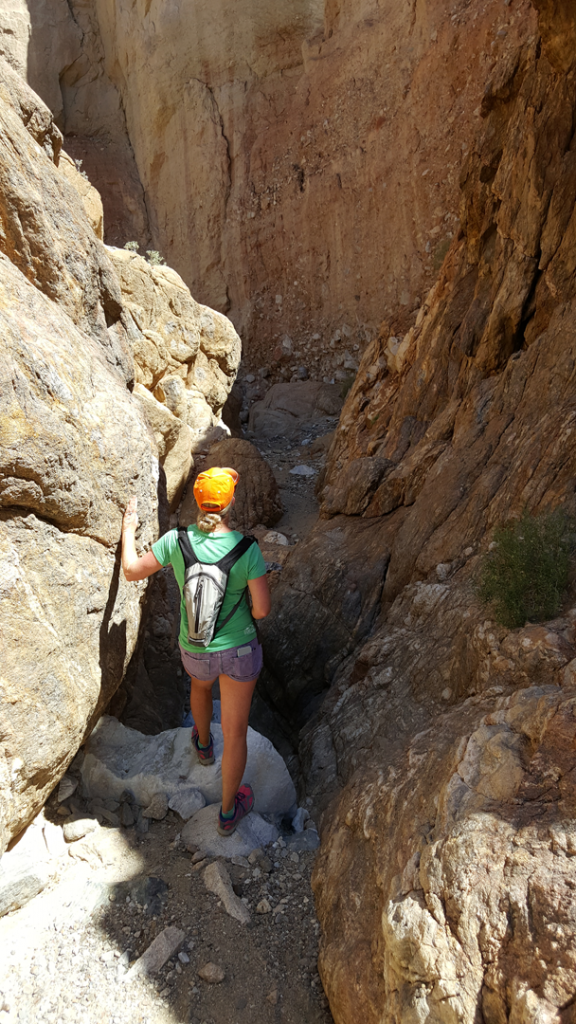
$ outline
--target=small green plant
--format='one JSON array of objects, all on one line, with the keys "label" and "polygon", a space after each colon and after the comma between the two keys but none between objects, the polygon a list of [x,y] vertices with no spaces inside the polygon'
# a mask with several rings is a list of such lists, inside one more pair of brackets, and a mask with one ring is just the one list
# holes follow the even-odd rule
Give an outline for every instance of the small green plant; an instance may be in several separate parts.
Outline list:
[{"label": "small green plant", "polygon": [[152,265],[165,265],[165,261],[161,254],[157,251],[151,250],[153,251],[146,251],[146,255],[148,262]]},{"label": "small green plant", "polygon": [[136,241],[129,241],[124,244],[124,249],[133,252],[137,252],[139,249],[139,243]]},{"label": "small green plant", "polygon": [[528,621],[544,621],[558,614],[568,583],[571,558],[576,548],[575,521],[560,508],[533,517],[525,508],[520,519],[496,527],[493,544],[484,561],[480,572],[478,588],[479,597],[485,604],[491,604],[496,620],[502,625],[512,629],[522,626]]}]

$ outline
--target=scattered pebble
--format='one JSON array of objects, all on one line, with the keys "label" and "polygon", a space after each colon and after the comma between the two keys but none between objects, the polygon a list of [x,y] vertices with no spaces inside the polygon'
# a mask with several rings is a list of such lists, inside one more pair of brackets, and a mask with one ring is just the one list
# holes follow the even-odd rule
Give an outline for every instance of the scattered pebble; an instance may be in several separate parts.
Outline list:
[{"label": "scattered pebble", "polygon": [[200,968],[197,972],[200,978],[210,984],[219,984],[225,980],[225,971],[221,966],[212,962],[208,962]]}]

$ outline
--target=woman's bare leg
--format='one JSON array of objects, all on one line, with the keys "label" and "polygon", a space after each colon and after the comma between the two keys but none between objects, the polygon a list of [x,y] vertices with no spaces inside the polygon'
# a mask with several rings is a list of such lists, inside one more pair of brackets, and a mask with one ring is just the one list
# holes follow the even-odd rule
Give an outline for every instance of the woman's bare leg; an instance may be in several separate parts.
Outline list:
[{"label": "woman's bare leg", "polygon": [[190,677],[191,681],[190,704],[192,716],[195,724],[198,730],[198,738],[201,745],[206,747],[209,743],[210,735],[210,724],[212,717],[213,708],[212,693],[212,687],[215,680],[209,682]]},{"label": "woman's bare leg", "polygon": [[225,814],[233,808],[236,794],[240,786],[246,765],[247,753],[247,728],[252,696],[257,679],[246,682],[237,682],[223,673],[220,677],[221,711],[224,746],[222,761],[222,810]]}]

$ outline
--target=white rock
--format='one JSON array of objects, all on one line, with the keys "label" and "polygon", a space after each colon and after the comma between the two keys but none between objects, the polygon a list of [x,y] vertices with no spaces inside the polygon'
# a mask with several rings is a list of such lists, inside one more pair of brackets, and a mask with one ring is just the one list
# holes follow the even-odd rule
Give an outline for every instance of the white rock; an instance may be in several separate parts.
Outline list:
[{"label": "white rock", "polygon": [[284,546],[288,546],[288,540],[286,536],[281,533],[277,531],[268,531],[263,538],[263,544],[278,544]]},{"label": "white rock", "polygon": [[316,475],[317,470],[309,466],[301,464],[294,467],[289,471],[291,475],[309,476]]},{"label": "white rock", "polygon": [[66,774],[61,780],[58,789],[57,800],[60,803],[69,798],[76,790],[78,783],[76,779]]},{"label": "white rock", "polygon": [[89,818],[84,818],[73,821],[66,822],[63,827],[64,840],[68,843],[76,842],[99,828],[99,823],[97,819]]},{"label": "white rock", "polygon": [[[221,725],[213,722],[211,728],[214,739],[215,765],[208,767],[199,765],[190,743],[190,729],[175,729],[152,736],[145,735],[124,726],[115,718],[103,716],[86,745],[86,752],[82,768],[83,784],[89,797],[119,800],[127,789],[133,793],[136,802],[143,807],[149,806],[155,794],[164,793],[170,801],[186,784],[199,790],[209,805],[221,801],[221,763],[223,741]],[[256,810],[262,813],[285,813],[294,805],[296,793],[285,763],[268,739],[248,728],[248,757],[244,778],[254,789]],[[253,842],[248,852],[261,842]]]},{"label": "white rock", "polygon": [[44,822],[42,818],[31,824],[11,850],[6,852],[0,860],[0,916],[23,906],[31,899],[44,889],[56,869],[47,849],[42,828]]},{"label": "white rock", "polygon": [[206,805],[206,799],[196,786],[186,784],[180,787],[178,791],[171,798],[168,805],[170,809],[175,811],[183,820],[187,820],[192,817],[195,813]]},{"label": "white rock", "polygon": [[292,819],[292,827],[296,833],[302,832],[304,829],[304,824],[310,816],[308,810],[300,806]]},{"label": "white rock", "polygon": [[221,862],[216,861],[210,864],[203,872],[203,878],[207,889],[219,897],[227,913],[242,924],[247,924],[250,920],[250,913],[245,905],[234,892],[229,874]]},{"label": "white rock", "polygon": [[263,899],[256,905],[256,913],[261,915],[271,913],[271,906],[267,899]]},{"label": "white rock", "polygon": [[185,935],[183,931],[173,926],[169,926],[160,933],[127,973],[124,980],[128,981],[141,974],[152,975],[157,973],[183,942]]},{"label": "white rock", "polygon": [[253,811],[241,820],[232,836],[221,836],[217,831],[219,805],[213,804],[207,806],[195,814],[182,830],[182,841],[187,848],[198,849],[207,856],[222,857],[229,859],[240,856],[245,857],[256,847],[263,846],[275,840],[278,836],[278,830]]}]

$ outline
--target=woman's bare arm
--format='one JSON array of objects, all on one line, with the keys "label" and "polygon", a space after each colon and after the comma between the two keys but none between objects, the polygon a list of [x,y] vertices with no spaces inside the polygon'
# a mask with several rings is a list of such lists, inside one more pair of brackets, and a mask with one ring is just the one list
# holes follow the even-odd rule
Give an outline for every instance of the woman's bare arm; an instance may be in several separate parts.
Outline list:
[{"label": "woman's bare arm", "polygon": [[248,585],[252,602],[252,615],[254,619],[262,619],[268,615],[271,609],[271,599],[267,579],[265,575],[248,581]]},{"label": "woman's bare arm", "polygon": [[122,566],[125,577],[128,581],[136,581],[145,579],[162,568],[152,551],[148,552],[142,557],[138,557],[135,545],[135,534],[138,523],[136,508],[137,500],[134,496],[129,502],[123,517],[122,532]]}]

